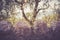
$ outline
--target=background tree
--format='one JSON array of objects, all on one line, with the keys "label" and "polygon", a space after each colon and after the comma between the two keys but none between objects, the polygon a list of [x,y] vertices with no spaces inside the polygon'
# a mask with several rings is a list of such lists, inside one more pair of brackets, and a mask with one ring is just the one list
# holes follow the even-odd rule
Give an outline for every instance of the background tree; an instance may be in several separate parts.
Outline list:
[{"label": "background tree", "polygon": [[[2,1],[1,4],[3,4],[3,5],[1,5],[2,7],[0,14],[2,14],[5,15],[6,17],[10,17],[10,19],[8,18],[10,22],[10,19],[13,19],[11,20],[12,23],[15,23],[17,20],[16,20],[17,18],[16,18],[16,15],[18,17],[18,15],[20,15],[21,16],[21,13],[22,13],[22,18],[24,18],[24,20],[26,20],[31,26],[34,25],[35,20],[36,21],[36,18],[37,18],[38,14],[40,14],[39,16],[40,19],[42,13],[40,13],[40,11],[45,11],[51,9],[53,10],[53,12],[59,12],[57,10],[59,10],[59,9],[57,9],[57,7],[59,5],[59,2],[56,0],[53,1],[52,0],[1,0]],[[47,20],[50,20],[49,18],[51,18],[52,21],[52,17],[51,16],[48,18],[47,19],[45,18],[47,22],[49,22]],[[20,12],[19,13],[17,13],[18,10],[20,10]],[[43,15],[46,15],[46,13],[45,12],[43,12],[44,14]],[[57,16],[53,17],[54,18]],[[48,15],[49,13],[47,13]],[[53,3],[51,4],[51,3]],[[56,8],[54,9],[54,8]],[[1,12],[3,12],[1,13]],[[17,14],[19,14],[17,15]],[[54,2],[55,1],[55,2]],[[18,7],[19,6],[19,7]],[[55,6],[55,7],[54,6]],[[18,7],[18,8],[17,8]],[[5,15],[6,14],[6,15]],[[6,16],[7,15],[7,16]],[[53,15],[52,15],[53,16]],[[44,20],[44,19],[43,20]]]},{"label": "background tree", "polygon": [[[19,3],[22,11],[23,17],[24,17],[26,21],[28,21],[31,26],[32,26],[35,20],[37,15],[40,10],[44,10],[48,8],[49,8],[49,6],[46,1],[43,5],[43,6],[47,6],[39,9],[38,8],[39,2],[41,2],[41,0],[32,0],[34,1],[30,0],[22,0],[18,1],[20,0],[15,0],[16,3],[17,1],[18,5]],[[32,15],[32,20],[29,20],[26,16],[24,10],[24,6],[26,3],[31,4],[29,6],[33,5],[31,6],[35,5],[33,9],[33,14],[32,12],[33,17]]]}]

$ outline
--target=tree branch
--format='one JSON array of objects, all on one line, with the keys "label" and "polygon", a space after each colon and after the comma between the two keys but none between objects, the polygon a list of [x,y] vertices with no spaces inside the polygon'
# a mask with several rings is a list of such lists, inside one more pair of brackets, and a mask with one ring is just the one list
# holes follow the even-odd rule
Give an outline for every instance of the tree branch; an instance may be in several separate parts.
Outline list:
[{"label": "tree branch", "polygon": [[38,9],[38,12],[37,9],[39,1],[37,0],[34,1],[36,2],[35,7],[33,16],[33,20],[34,22],[37,15],[40,10],[44,10],[49,8],[49,4],[47,5],[45,4],[42,6],[46,5],[48,7],[44,8]]},{"label": "tree branch", "polygon": [[23,4],[21,4],[21,8],[23,16],[26,21],[29,21],[27,22],[31,25],[33,25],[32,21],[27,18],[24,12]]},{"label": "tree branch", "polygon": [[34,22],[36,17],[38,13],[37,12],[38,3],[41,2],[39,0],[35,0],[35,6],[33,16],[33,22]]},{"label": "tree branch", "polygon": [[49,8],[49,4],[45,6],[48,6],[45,8],[38,9],[37,14],[40,10],[44,10]]}]

